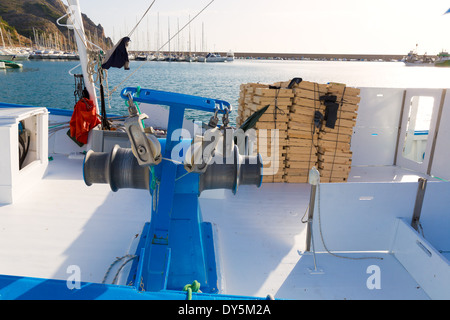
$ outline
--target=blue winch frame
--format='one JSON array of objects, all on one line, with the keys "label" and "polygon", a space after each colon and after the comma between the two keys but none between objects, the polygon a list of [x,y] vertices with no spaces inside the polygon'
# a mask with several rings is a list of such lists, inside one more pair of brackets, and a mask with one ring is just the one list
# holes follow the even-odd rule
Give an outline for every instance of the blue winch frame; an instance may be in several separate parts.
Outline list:
[{"label": "blue winch frame", "polygon": [[[135,259],[129,277],[133,283],[127,282],[127,285],[116,285],[82,282],[74,289],[72,281],[4,275],[0,275],[0,300],[122,300],[126,299],[137,300],[184,300],[190,296],[182,290],[181,284],[191,284],[193,280],[202,281],[200,289],[202,292],[192,293],[192,300],[265,300],[269,298],[218,294],[218,279],[212,225],[202,221],[200,209],[198,205],[198,174],[193,173],[185,175],[184,167],[165,161],[155,168],[155,175],[164,181],[160,185],[160,205],[157,210],[152,210],[151,222],[144,225],[137,251],[140,259]],[[132,93],[134,101],[170,106],[169,133],[182,126],[185,109],[189,108],[212,112],[218,109],[219,113],[225,113],[227,107],[231,111],[231,106],[225,101],[188,96],[174,93],[160,92],[152,90],[139,90],[135,87],[122,90],[122,97],[128,99],[127,92]],[[191,252],[196,252],[195,259],[200,255],[202,265],[194,263],[186,274],[182,274],[184,266],[192,264]],[[171,144],[165,144],[166,140],[161,140],[165,156],[170,155]],[[71,112],[52,109],[52,113],[71,117]],[[32,106],[0,104],[0,108],[32,107]],[[142,285],[134,279],[143,279]],[[173,197],[167,196],[168,192],[172,192]],[[157,261],[161,256],[163,260]]]},{"label": "blue winch frame", "polygon": [[214,241],[214,231],[211,223],[203,222],[199,202],[199,174],[195,173],[188,174],[183,165],[170,160],[173,148],[180,143],[191,143],[191,141],[180,141],[178,137],[171,139],[175,130],[182,128],[186,109],[190,109],[223,114],[231,111],[231,105],[226,101],[161,91],[136,88],[124,88],[121,93],[122,98],[128,100],[130,94],[134,102],[169,106],[169,118],[167,132],[167,139],[160,139],[164,161],[152,169],[150,188],[153,198],[153,203],[150,223],[146,224],[142,233],[136,254],[139,258],[134,262],[127,283],[134,283],[143,290],[154,292],[164,290],[182,290],[184,286],[191,283],[195,280],[200,283],[202,292],[211,293],[219,293],[219,267],[217,263]]}]

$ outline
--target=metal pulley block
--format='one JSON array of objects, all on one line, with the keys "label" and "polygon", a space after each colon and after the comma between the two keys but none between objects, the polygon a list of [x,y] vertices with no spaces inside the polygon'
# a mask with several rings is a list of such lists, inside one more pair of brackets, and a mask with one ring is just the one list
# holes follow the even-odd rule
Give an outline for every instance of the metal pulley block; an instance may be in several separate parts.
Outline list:
[{"label": "metal pulley block", "polygon": [[124,125],[130,141],[131,143],[131,148],[140,166],[152,166],[157,165],[162,162],[161,146],[156,137],[152,135],[146,135],[143,125],[143,120],[148,118],[148,116],[144,114],[139,114],[130,93],[129,95],[129,112],[130,116],[126,119]]},{"label": "metal pulley block", "polygon": [[[212,141],[208,143],[205,140],[205,136],[196,136],[193,141],[189,149],[187,150],[184,163],[184,167],[187,172],[204,173],[214,156],[219,143],[221,134],[220,130],[216,126],[216,128],[206,131],[206,140]],[[210,140],[213,138],[213,141]]]},{"label": "metal pulley block", "polygon": [[228,127],[229,121],[229,116],[230,110],[227,108],[226,108],[222,118],[223,126],[224,128]]},{"label": "metal pulley block", "polygon": [[208,126],[212,128],[216,128],[218,124],[219,120],[218,115],[218,111],[219,111],[217,107],[216,108],[214,114],[210,119],[210,121],[208,125]]}]

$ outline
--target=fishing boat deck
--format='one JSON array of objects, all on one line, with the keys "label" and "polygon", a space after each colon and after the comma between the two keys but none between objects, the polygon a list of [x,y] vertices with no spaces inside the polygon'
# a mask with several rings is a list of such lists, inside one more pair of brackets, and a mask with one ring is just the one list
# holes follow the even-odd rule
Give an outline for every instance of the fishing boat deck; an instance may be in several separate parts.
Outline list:
[{"label": "fishing boat deck", "polygon": [[[221,262],[222,289],[224,294],[264,297],[269,293],[281,299],[427,299],[428,295],[399,261],[389,250],[377,250],[369,246],[367,251],[351,248],[343,255],[350,258],[376,255],[384,260],[356,260],[332,256],[318,246],[316,258],[318,268],[323,269],[323,273],[315,274],[309,270],[314,268],[313,254],[306,252],[306,217],[311,187],[307,184],[264,184],[260,189],[242,186],[234,197],[229,191],[208,191],[203,193],[200,201],[204,220],[214,223],[218,231],[217,240]],[[151,197],[147,191],[135,190],[121,190],[116,193],[111,192],[108,185],[85,186],[82,175],[82,158],[52,153],[47,175],[13,204],[0,206],[0,255],[2,259],[0,274],[66,280],[68,276],[68,266],[75,265],[80,267],[83,282],[101,283],[106,272],[117,257],[132,253],[144,225],[149,220],[151,211]],[[352,170],[350,181],[385,181],[400,183],[405,179],[416,182],[419,175],[396,167],[365,167]],[[370,276],[366,269],[374,264],[382,269],[382,286],[380,290],[368,290],[366,283]],[[321,240],[314,229],[316,245]],[[406,216],[413,214],[407,211]]]}]

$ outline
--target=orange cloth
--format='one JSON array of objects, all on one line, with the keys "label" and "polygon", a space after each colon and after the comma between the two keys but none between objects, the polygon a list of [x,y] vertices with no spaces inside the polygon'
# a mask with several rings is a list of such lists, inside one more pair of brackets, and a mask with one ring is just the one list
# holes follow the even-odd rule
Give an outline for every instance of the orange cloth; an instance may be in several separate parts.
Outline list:
[{"label": "orange cloth", "polygon": [[97,116],[96,109],[93,101],[83,98],[75,105],[73,114],[70,123],[70,132],[71,136],[81,143],[87,144],[88,137],[88,133],[96,126],[101,123]]}]

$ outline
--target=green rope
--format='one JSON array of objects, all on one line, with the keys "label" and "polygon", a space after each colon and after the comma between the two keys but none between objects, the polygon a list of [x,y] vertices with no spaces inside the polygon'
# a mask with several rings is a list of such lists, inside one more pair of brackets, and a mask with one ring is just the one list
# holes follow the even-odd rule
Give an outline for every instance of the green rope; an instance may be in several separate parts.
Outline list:
[{"label": "green rope", "polygon": [[151,184],[150,186],[152,191],[154,191],[156,188],[156,182],[157,184],[156,178],[156,176],[153,165],[151,168],[150,166],[151,178]]},{"label": "green rope", "polygon": [[[141,87],[139,86],[138,85],[137,90],[136,94],[138,98],[139,97],[141,92]],[[139,104],[136,102],[134,102],[135,105],[137,109],[139,114],[142,114],[141,109],[140,111]],[[127,108],[130,107],[128,102],[129,101],[125,100],[125,105]],[[144,120],[141,120],[141,122],[144,129],[145,127]]]},{"label": "green rope", "polygon": [[186,285],[183,289],[183,291],[187,291],[187,300],[192,300],[192,292],[196,292],[195,293],[199,292],[200,287],[200,283],[198,281],[194,280],[195,281],[191,284]]}]

